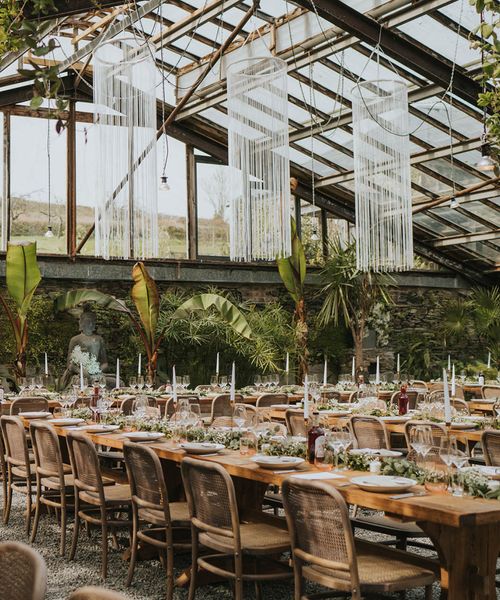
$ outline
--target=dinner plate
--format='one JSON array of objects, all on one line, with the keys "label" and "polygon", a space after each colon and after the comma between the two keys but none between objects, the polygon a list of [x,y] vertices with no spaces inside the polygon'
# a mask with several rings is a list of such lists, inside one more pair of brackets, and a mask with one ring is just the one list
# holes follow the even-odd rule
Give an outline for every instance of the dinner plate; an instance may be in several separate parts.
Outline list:
[{"label": "dinner plate", "polygon": [[42,419],[47,418],[52,416],[50,412],[42,411],[35,411],[31,412],[23,412],[19,413],[19,416],[25,419]]},{"label": "dinner plate", "polygon": [[405,422],[411,419],[411,416],[405,415],[396,415],[392,416],[383,416],[379,419],[387,423],[400,423]]},{"label": "dinner plate", "polygon": [[461,430],[470,429],[475,427],[480,423],[468,422],[451,422],[450,428],[457,430]]},{"label": "dinner plate", "polygon": [[219,452],[226,447],[222,444],[206,442],[187,442],[185,443],[181,443],[180,447],[190,454],[202,455],[207,454],[211,454]]},{"label": "dinner plate", "polygon": [[331,409],[321,410],[320,408],[319,413],[321,415],[329,415],[341,417],[343,416],[347,416],[351,414],[351,411],[347,410],[339,410]]},{"label": "dinner plate", "polygon": [[94,424],[88,425],[79,429],[86,431],[88,433],[100,433],[111,432],[115,431],[119,429],[119,425],[103,424]]},{"label": "dinner plate", "polygon": [[282,468],[293,469],[304,463],[304,459],[296,457],[284,456],[277,456],[256,455],[251,459],[261,467],[269,469],[278,469]]},{"label": "dinner plate", "polygon": [[290,408],[290,405],[288,404],[274,404],[270,406],[272,407],[270,408],[275,409],[285,409],[285,410]]},{"label": "dinner plate", "polygon": [[123,434],[123,436],[132,441],[137,441],[135,442],[144,441],[154,441],[164,437],[164,434],[160,432],[154,432],[136,431],[134,432],[128,432]]},{"label": "dinner plate", "polygon": [[418,483],[412,479],[400,477],[377,475],[365,476],[352,478],[351,482],[366,491],[381,493],[404,491],[409,489]]},{"label": "dinner plate", "polygon": [[368,454],[371,455],[385,457],[400,457],[403,453],[399,451],[390,450],[386,449],[378,449],[362,448],[360,449],[351,449],[349,452],[354,455]]},{"label": "dinner plate", "polygon": [[55,426],[60,426],[60,427],[77,425],[84,422],[84,419],[80,418],[51,418],[53,419],[48,419],[48,422]]}]

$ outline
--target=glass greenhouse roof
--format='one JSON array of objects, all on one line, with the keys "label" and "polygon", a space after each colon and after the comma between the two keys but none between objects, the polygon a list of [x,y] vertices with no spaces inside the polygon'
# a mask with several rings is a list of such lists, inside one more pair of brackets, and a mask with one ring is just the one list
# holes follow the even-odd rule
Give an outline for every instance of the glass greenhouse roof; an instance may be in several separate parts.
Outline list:
[{"label": "glass greenhouse roof", "polygon": [[[474,76],[480,65],[480,52],[470,47],[470,34],[479,23],[479,16],[466,0],[386,0],[261,0],[258,8],[179,113],[175,123],[199,141],[199,149],[224,160],[227,143],[226,68],[232,62],[249,56],[276,55],[287,61],[292,174],[309,190],[314,176],[316,203],[338,217],[354,219],[354,186],[351,100],[353,87],[358,81],[396,77],[407,82],[409,96],[411,155],[416,251],[433,260],[454,268],[486,273],[500,272],[500,194],[495,176],[475,169],[480,155],[483,113],[470,98],[477,86]],[[210,57],[218,50],[250,7],[250,0],[148,0],[125,4],[108,2],[109,8],[96,9],[89,0],[89,9],[78,14],[64,14],[48,28],[52,35],[57,34],[62,44],[51,55],[69,75],[77,71],[82,102],[91,101],[92,51],[103,38],[135,36],[137,44],[150,39],[158,66],[158,102],[167,101],[166,114],[180,101],[203,72]],[[27,83],[15,78],[17,56],[0,58],[0,100]],[[435,207],[436,198],[460,194],[458,207],[450,208],[449,198]],[[396,52],[389,44],[390,35],[402,49]]]}]

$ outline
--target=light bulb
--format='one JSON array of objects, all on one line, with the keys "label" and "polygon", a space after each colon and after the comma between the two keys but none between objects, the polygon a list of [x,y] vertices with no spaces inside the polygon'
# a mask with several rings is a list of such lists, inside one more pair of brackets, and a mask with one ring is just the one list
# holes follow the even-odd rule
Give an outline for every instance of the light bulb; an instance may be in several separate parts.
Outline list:
[{"label": "light bulb", "polygon": [[311,241],[315,242],[319,241],[320,237],[319,238],[318,230],[314,227],[312,230],[310,240],[311,238]]},{"label": "light bulb", "polygon": [[45,231],[44,237],[49,238],[53,238],[54,236],[54,234],[52,230],[52,227],[49,225],[46,232]]},{"label": "light bulb", "polygon": [[487,154],[483,151],[481,159],[476,163],[476,168],[480,171],[484,172],[493,171],[495,168],[495,163],[489,154]]},{"label": "light bulb", "polygon": [[459,201],[456,197],[452,197],[450,200],[450,202],[449,206],[451,209],[455,209],[459,207]]},{"label": "light bulb", "polygon": [[160,185],[159,187],[160,191],[169,191],[170,189],[170,187],[168,183],[168,177],[164,175],[162,175],[160,179],[161,179]]}]

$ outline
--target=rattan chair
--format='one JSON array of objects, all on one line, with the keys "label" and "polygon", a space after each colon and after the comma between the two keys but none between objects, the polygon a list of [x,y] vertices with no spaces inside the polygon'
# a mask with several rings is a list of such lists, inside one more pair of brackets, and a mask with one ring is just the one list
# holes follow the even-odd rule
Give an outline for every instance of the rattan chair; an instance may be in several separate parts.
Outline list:
[{"label": "rattan chair", "polygon": [[495,466],[500,466],[500,431],[492,430],[485,430],[482,434],[481,439],[481,443],[483,450],[486,465]]},{"label": "rattan chair", "polygon": [[7,525],[9,521],[12,502],[12,497],[13,491],[19,492],[26,496],[26,533],[30,534],[31,519],[33,506],[32,499],[34,492],[34,476],[28,450],[27,439],[23,423],[20,417],[3,415],[0,419],[0,424],[5,445],[8,481],[7,488],[7,496],[4,517],[4,521]]},{"label": "rattan chair", "polygon": [[485,385],[481,387],[481,394],[482,398],[487,399],[500,399],[500,386],[492,385]]},{"label": "rattan chair", "polygon": [[0,475],[2,480],[3,502],[2,518],[5,518],[5,513],[7,502],[7,473],[6,454],[5,445],[3,439],[3,434],[0,427]]},{"label": "rattan chair", "polygon": [[264,393],[259,396],[256,401],[256,405],[255,405],[257,409],[265,409],[269,408],[273,405],[280,404],[289,404],[289,398],[287,394],[283,393]]},{"label": "rattan chair", "polygon": [[30,426],[30,432],[35,458],[36,492],[34,522],[31,535],[31,543],[35,542],[41,513],[42,505],[60,510],[60,524],[61,528],[60,551],[61,556],[64,556],[66,547],[66,528],[68,509],[68,501],[74,494],[74,479],[71,473],[71,467],[63,463],[58,435],[52,425],[43,421],[31,421]]},{"label": "rattan chair", "polygon": [[[220,394],[212,400],[210,417],[206,421],[210,426],[217,417],[224,417],[231,416],[233,411],[230,396],[230,394]],[[234,403],[243,403],[244,399],[242,395],[236,393]]]},{"label": "rattan chair", "polygon": [[356,415],[350,418],[349,425],[356,443],[356,448],[385,449],[390,449],[390,444],[389,437],[384,422],[377,417]]},{"label": "rattan chair", "polygon": [[[173,397],[170,397],[165,404],[165,408],[164,408],[162,416],[167,417],[171,417],[175,413],[176,407],[176,403]],[[187,400],[191,406],[191,404],[200,404],[200,397],[192,395],[187,396],[183,395],[179,395],[177,398],[177,401],[181,400]]]},{"label": "rattan chair", "polygon": [[[134,403],[138,396],[131,396],[124,399],[121,404],[120,407],[122,414],[127,416],[132,414],[133,407]],[[157,407],[156,399],[152,397],[148,397],[148,406],[153,408]]]},{"label": "rattan chair", "polygon": [[90,586],[75,590],[69,597],[68,600],[127,600],[127,598],[121,594],[117,592],[98,587]]},{"label": "rattan chair", "polygon": [[336,402],[338,403],[341,402],[341,396],[340,392],[336,391],[322,391],[321,394],[321,398],[324,400]]},{"label": "rattan chair", "polygon": [[358,397],[358,391],[351,391],[349,395],[347,401],[347,403],[352,403],[357,401]]},{"label": "rattan chair", "polygon": [[4,600],[44,600],[46,592],[47,571],[45,562],[38,552],[23,543],[8,541],[0,544],[0,597]]},{"label": "rattan chair", "polygon": [[29,412],[48,411],[49,407],[49,404],[47,399],[43,397],[21,397],[23,398],[18,398],[12,401],[10,408],[10,415],[17,415],[23,412]]},{"label": "rattan chair", "polygon": [[429,390],[428,389],[428,386],[426,382],[421,380],[411,380],[410,382],[410,386],[419,390],[421,389],[425,391]]},{"label": "rattan chair", "polygon": [[[292,574],[287,564],[274,558],[290,549],[288,532],[264,520],[246,521],[240,524],[236,495],[233,481],[225,469],[219,464],[186,457],[180,465],[191,517],[192,533],[192,569],[188,600],[194,600],[197,584],[198,567],[234,581],[234,599],[243,600],[243,581],[253,581],[260,592],[258,583],[291,578]],[[200,544],[216,553],[199,556],[199,548]],[[220,561],[227,557],[234,570]]]},{"label": "rattan chair", "polygon": [[[407,391],[408,401],[408,410],[412,410],[416,408],[417,400],[418,400],[419,392],[410,390],[411,391]],[[391,396],[390,403],[394,405],[398,405],[399,396],[401,392],[396,390]]]},{"label": "rattan chair", "polygon": [[470,414],[470,410],[467,401],[457,397],[453,398],[450,398],[450,403],[453,408],[458,411],[463,413]]},{"label": "rattan chair", "polygon": [[[131,547],[131,554],[127,582],[127,587],[131,584],[135,567],[139,541],[156,547],[163,555],[166,569],[167,585],[167,600],[172,600],[174,589],[174,549],[190,547],[190,544],[174,544],[174,529],[190,529],[190,519],[188,507],[186,502],[169,502],[167,488],[161,463],[157,455],[152,449],[142,445],[129,442],[125,442],[123,449],[131,490],[133,525],[133,531]],[[150,528],[141,528],[140,523],[147,524]],[[155,536],[159,531],[163,534],[161,538]]]},{"label": "rattan chair", "polygon": [[306,436],[307,430],[306,423],[304,417],[304,412],[300,410],[295,410],[289,409],[285,411],[285,420],[288,431],[292,436]]},{"label": "rattan chair", "polygon": [[70,459],[74,477],[75,515],[75,521],[72,544],[70,555],[70,560],[74,559],[77,547],[81,519],[90,525],[100,526],[102,535],[102,566],[101,575],[104,580],[107,575],[108,551],[108,530],[114,531],[121,528],[126,528],[130,531],[133,523],[127,518],[120,518],[120,513],[130,513],[131,497],[130,485],[113,485],[105,486],[100,470],[97,452],[95,446],[89,438],[80,432],[74,431],[69,431],[67,437]]},{"label": "rattan chair", "polygon": [[361,600],[362,595],[397,592],[418,587],[425,587],[426,600],[432,600],[432,585],[435,580],[433,571],[421,567],[419,557],[377,544],[354,539],[350,523],[347,505],[338,491],[331,486],[319,481],[300,481],[289,477],[283,484],[283,501],[292,544],[292,554],[295,576],[295,600],[306,600],[317,596],[304,594],[304,579],[337,591],[350,593],[353,600]]}]

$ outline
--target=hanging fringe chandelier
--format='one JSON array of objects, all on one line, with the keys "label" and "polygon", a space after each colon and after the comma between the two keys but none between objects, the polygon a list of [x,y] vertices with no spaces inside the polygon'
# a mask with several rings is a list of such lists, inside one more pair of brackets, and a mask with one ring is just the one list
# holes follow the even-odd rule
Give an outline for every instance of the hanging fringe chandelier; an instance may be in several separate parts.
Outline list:
[{"label": "hanging fringe chandelier", "polygon": [[273,57],[247,59],[233,63],[229,68],[227,77],[229,126],[228,131],[229,163],[231,174],[230,256],[232,260],[248,261],[257,260],[273,260],[291,255],[290,173],[289,164],[287,66],[283,60]]},{"label": "hanging fringe chandelier", "polygon": [[410,152],[407,85],[401,80],[377,80],[359,83],[353,88],[352,96],[355,187],[357,266],[359,270],[380,272],[409,270],[413,267],[412,205],[410,163]]},{"label": "hanging fringe chandelier", "polygon": [[94,55],[94,117],[98,141],[96,194],[97,198],[96,219],[96,255],[106,258],[150,258],[158,256],[158,221],[157,182],[155,65],[151,49],[145,44],[138,47],[135,38],[122,38],[107,42],[97,48]]}]

